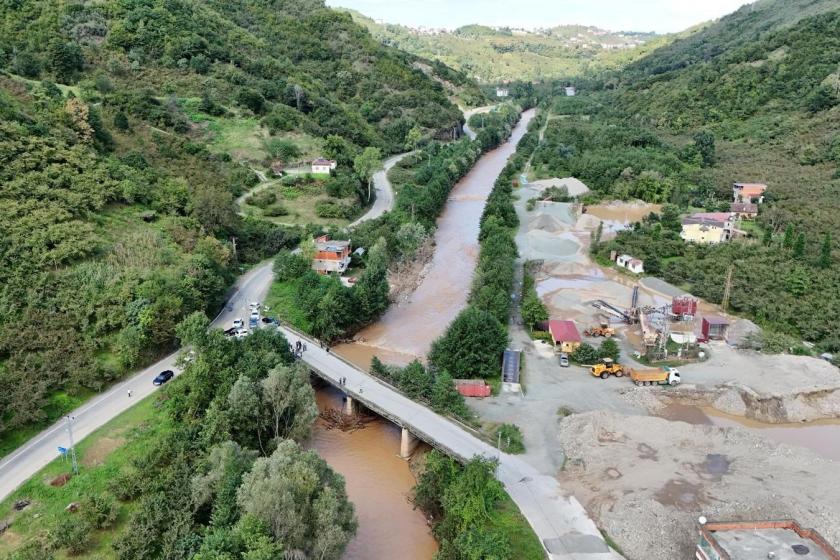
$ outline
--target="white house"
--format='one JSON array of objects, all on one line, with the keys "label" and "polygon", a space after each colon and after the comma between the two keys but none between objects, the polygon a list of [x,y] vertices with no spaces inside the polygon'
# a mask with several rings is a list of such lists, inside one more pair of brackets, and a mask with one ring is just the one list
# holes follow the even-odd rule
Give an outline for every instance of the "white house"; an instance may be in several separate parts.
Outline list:
[{"label": "white house", "polygon": [[496,97],[500,98],[504,98],[508,97],[509,93],[509,92],[508,88],[501,87],[497,87],[496,90]]},{"label": "white house", "polygon": [[630,271],[641,275],[644,271],[643,261],[635,258],[628,254],[624,254],[618,256],[615,261],[617,265]]},{"label": "white house", "polygon": [[576,95],[576,88],[573,86],[566,86],[565,89],[565,95],[570,97]]},{"label": "white house", "polygon": [[322,158],[319,158],[312,161],[311,166],[311,172],[314,174],[329,174],[331,170],[336,169],[337,163],[335,160],[330,160]]}]

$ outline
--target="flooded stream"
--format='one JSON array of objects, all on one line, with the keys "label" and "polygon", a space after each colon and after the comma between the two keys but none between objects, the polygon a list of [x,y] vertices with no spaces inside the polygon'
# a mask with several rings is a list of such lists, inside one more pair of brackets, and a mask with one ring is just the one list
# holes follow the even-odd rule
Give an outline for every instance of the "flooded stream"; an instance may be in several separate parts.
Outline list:
[{"label": "flooded stream", "polygon": [[[435,252],[427,274],[407,304],[391,306],[381,320],[359,333],[364,342],[336,346],[333,350],[363,369],[367,369],[374,354],[387,363],[406,364],[414,358],[424,358],[432,343],[465,306],[479,251],[478,240],[479,222],[487,198],[498,176],[526,130],[535,111],[526,111],[507,142],[482,157],[470,172],[454,188],[437,224]],[[357,536],[349,545],[344,560],[376,560],[381,559],[430,560],[438,548],[422,511],[415,510],[408,499],[416,482],[407,462],[399,458],[400,429],[383,419],[377,419],[363,429],[350,433],[335,429],[329,430],[323,421],[318,420],[310,445],[336,471],[345,477],[348,496],[355,506],[359,525]],[[342,393],[332,387],[317,390],[318,408],[342,408]]]},{"label": "flooded stream", "polygon": [[487,198],[497,177],[515,151],[516,145],[527,130],[527,126],[534,115],[534,110],[525,111],[507,142],[482,157],[468,174],[455,185],[444,210],[438,221],[435,236],[435,252],[425,277],[407,303],[392,306],[378,322],[363,330],[358,336],[365,341],[336,347],[337,352],[360,367],[367,369],[374,354],[386,362],[405,364],[415,358],[424,358],[434,339],[441,335],[449,324],[465,306],[479,251],[478,238],[480,218]]},{"label": "flooded stream", "polygon": [[742,417],[723,413],[713,408],[673,404],[666,407],[660,415],[668,420],[681,421],[693,424],[726,427],[743,427],[770,440],[780,443],[807,448],[826,458],[840,462],[840,419],[817,421],[806,423],[767,424]]},{"label": "flooded stream", "polygon": [[[378,418],[356,432],[344,432],[338,429],[327,429],[324,421],[319,418],[309,445],[337,472],[345,477],[348,496],[355,508],[359,525],[356,537],[349,544],[343,560],[388,560],[398,558],[408,560],[429,560],[437,550],[437,544],[421,510],[415,510],[408,500],[416,481],[409,468],[409,463],[398,457],[400,442],[400,429],[386,420]],[[316,399],[320,410],[327,408],[342,409],[342,393],[331,386],[316,390]]]}]

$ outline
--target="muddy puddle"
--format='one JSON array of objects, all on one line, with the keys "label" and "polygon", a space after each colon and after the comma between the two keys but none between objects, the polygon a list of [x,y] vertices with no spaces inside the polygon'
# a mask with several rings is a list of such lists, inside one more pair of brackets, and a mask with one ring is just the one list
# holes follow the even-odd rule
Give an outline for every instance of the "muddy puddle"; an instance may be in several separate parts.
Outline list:
[{"label": "muddy puddle", "polygon": [[[357,534],[346,550],[343,560],[389,560],[397,558],[409,560],[430,560],[438,548],[422,512],[415,509],[408,499],[416,482],[409,468],[409,463],[398,457],[400,442],[400,428],[383,419],[378,418],[363,429],[348,433],[337,429],[328,429],[322,420],[318,420],[309,444],[337,472],[344,476],[348,495],[355,507],[359,525]],[[331,408],[342,409],[342,393],[333,387],[317,388],[316,397],[319,409]]]},{"label": "muddy puddle", "polygon": [[384,361],[394,360],[398,363],[405,363],[414,357],[421,358],[427,354],[433,340],[440,336],[459,312],[465,307],[479,251],[478,239],[479,223],[486,199],[493,187],[495,180],[515,150],[516,145],[526,131],[535,111],[531,110],[524,113],[508,141],[498,148],[484,155],[467,175],[454,187],[444,210],[438,221],[435,236],[435,252],[428,272],[407,303],[391,306],[379,321],[359,333],[359,337],[364,341],[336,347],[337,352],[360,367],[368,368],[371,356],[376,355]]},{"label": "muddy puddle", "polygon": [[807,448],[826,458],[840,462],[840,419],[818,421],[806,423],[768,424],[733,415],[726,414],[712,408],[678,404],[672,404],[665,407],[658,416],[673,421],[681,421],[698,425],[713,425],[723,427],[743,427],[770,440],[780,443]]}]

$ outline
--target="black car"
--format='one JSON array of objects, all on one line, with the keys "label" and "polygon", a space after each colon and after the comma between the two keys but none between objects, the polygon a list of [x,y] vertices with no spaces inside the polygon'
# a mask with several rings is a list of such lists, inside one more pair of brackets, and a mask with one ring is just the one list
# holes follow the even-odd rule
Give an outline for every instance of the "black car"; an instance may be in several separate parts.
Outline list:
[{"label": "black car", "polygon": [[269,317],[263,317],[262,316],[261,321],[263,324],[274,324],[277,322],[276,319]]},{"label": "black car", "polygon": [[164,370],[154,378],[152,385],[159,386],[165,383],[174,377],[175,373],[171,370]]}]

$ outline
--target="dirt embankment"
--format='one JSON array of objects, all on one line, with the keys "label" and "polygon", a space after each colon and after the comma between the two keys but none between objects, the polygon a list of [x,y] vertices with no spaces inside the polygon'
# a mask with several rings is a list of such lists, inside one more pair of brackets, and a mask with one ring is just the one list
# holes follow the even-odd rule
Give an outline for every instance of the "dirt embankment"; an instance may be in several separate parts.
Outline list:
[{"label": "dirt embankment", "polygon": [[738,520],[792,518],[819,531],[834,545],[840,545],[840,488],[837,484],[838,464],[800,448],[774,444],[743,429],[693,425],[651,417],[619,415],[602,411],[569,416],[561,422],[557,436],[567,456],[567,462],[558,476],[562,486],[581,500],[602,528],[622,549],[629,560],[668,560],[692,557],[696,534],[694,525],[700,514],[712,519]]}]

